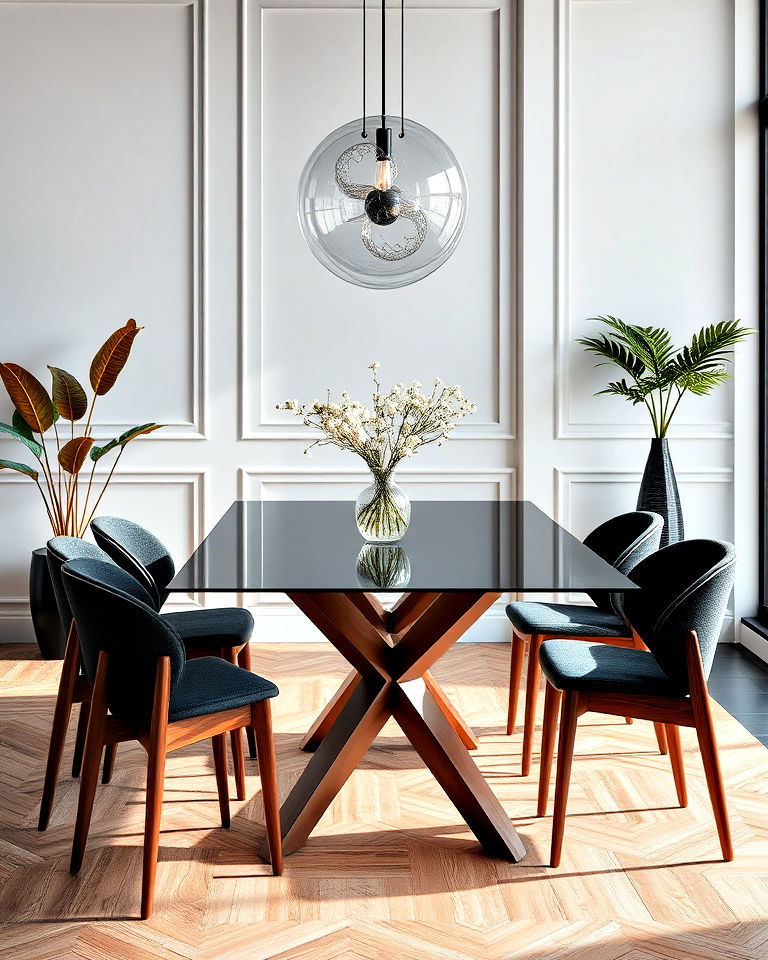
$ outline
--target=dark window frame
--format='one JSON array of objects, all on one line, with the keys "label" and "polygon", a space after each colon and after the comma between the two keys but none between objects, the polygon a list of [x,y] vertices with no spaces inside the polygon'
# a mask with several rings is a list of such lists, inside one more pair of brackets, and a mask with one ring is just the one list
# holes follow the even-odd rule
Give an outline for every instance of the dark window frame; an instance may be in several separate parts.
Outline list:
[{"label": "dark window frame", "polygon": [[748,620],[749,625],[768,637],[768,331],[768,98],[768,0],[760,0],[759,105],[759,254],[759,292],[760,390],[759,411],[760,433],[759,450],[760,454],[759,473],[760,492],[759,515],[759,570],[760,586],[759,607],[756,618]]}]

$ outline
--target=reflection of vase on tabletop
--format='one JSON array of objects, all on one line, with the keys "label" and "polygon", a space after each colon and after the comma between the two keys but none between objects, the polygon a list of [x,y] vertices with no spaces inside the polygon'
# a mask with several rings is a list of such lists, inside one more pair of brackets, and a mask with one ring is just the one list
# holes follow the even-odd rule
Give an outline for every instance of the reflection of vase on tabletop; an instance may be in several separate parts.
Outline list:
[{"label": "reflection of vase on tabletop", "polygon": [[367,544],[363,546],[357,559],[356,570],[358,583],[364,589],[392,589],[403,588],[408,585],[411,574],[410,561],[404,548],[396,545]]}]

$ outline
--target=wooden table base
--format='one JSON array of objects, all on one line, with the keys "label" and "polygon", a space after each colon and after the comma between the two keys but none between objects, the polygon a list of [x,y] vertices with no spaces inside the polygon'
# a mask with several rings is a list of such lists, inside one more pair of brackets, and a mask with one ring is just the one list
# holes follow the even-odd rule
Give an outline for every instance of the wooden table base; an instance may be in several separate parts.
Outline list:
[{"label": "wooden table base", "polygon": [[[281,809],[284,856],[299,850],[389,718],[393,716],[487,852],[518,862],[526,852],[519,835],[467,751],[478,744],[470,730],[442,692],[428,670],[463,633],[500,597],[497,593],[467,592],[405,594],[390,612],[384,609],[372,595],[360,593],[294,593],[288,595],[345,657],[354,668],[301,743],[314,754]],[[269,854],[266,840],[262,854]]]}]

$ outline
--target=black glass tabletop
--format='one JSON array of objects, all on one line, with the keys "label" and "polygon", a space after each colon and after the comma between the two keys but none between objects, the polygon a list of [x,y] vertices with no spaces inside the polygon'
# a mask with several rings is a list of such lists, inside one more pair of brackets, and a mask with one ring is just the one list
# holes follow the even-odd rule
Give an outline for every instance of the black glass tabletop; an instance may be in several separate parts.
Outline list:
[{"label": "black glass tabletop", "polygon": [[355,523],[354,503],[346,501],[235,501],[172,581],[168,590],[179,592],[290,592],[367,590],[377,592],[482,590],[488,592],[557,592],[634,589],[635,585],[529,501],[414,501],[409,529],[397,544],[372,545],[363,541]]}]

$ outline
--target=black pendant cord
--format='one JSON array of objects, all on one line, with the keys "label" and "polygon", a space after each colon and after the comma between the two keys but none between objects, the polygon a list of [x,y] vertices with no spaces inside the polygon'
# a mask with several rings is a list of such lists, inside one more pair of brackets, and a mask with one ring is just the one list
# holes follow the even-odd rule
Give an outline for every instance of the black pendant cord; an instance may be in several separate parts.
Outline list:
[{"label": "black pendant cord", "polygon": [[404,41],[405,37],[404,30],[404,4],[405,0],[401,0],[401,66],[400,75],[401,83],[401,130],[399,134],[399,138],[404,138],[405,134],[404,127]]},{"label": "black pendant cord", "polygon": [[367,139],[366,120],[366,0],[362,0],[362,9],[363,13],[362,26],[362,128],[362,137]]},{"label": "black pendant cord", "polygon": [[382,0],[381,29],[381,123],[382,129],[386,127],[386,48],[386,0]]},{"label": "black pendant cord", "polygon": [[[381,27],[381,127],[386,128],[386,0],[382,0]],[[366,0],[362,0],[363,21],[362,28],[362,137],[367,139],[366,118],[366,65],[367,61],[366,30]],[[401,43],[401,56],[400,71],[401,91],[400,104],[401,120],[399,138],[403,139],[405,135],[404,120],[404,65],[405,23],[404,12],[405,0],[401,0],[400,9]]]}]

